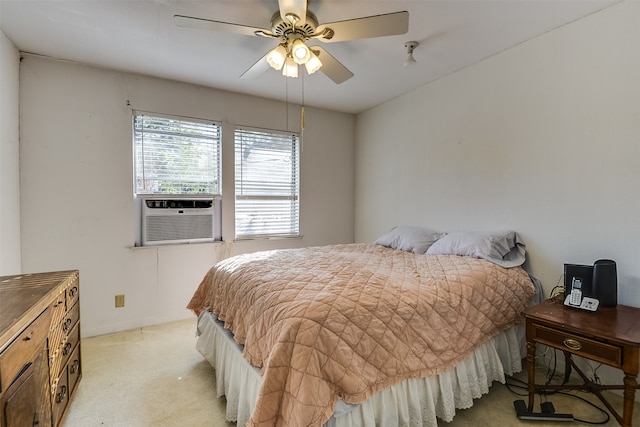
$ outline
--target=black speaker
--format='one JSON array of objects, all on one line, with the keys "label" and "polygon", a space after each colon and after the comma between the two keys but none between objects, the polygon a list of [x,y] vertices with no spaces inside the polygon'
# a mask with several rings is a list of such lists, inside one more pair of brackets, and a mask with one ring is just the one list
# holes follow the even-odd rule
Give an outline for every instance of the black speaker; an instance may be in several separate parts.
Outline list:
[{"label": "black speaker", "polygon": [[600,301],[600,306],[607,307],[613,307],[617,306],[617,271],[615,261],[603,259],[595,261],[593,268],[593,278],[592,282],[593,290],[593,296]]}]

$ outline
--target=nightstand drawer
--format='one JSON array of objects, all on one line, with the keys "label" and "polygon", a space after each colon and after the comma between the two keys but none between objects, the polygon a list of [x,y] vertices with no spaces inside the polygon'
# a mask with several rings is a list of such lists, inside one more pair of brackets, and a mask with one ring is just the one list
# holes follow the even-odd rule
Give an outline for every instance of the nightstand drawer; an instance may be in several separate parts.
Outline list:
[{"label": "nightstand drawer", "polygon": [[622,368],[622,348],[617,346],[587,338],[577,335],[543,326],[538,324],[534,324],[535,341],[564,351],[568,351],[573,354],[581,356],[619,368]]}]

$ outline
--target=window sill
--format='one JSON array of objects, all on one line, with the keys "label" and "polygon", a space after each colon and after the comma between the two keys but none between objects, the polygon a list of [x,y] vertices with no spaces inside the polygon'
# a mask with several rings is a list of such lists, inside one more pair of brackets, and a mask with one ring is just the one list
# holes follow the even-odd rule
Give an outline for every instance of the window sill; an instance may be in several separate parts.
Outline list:
[{"label": "window sill", "polygon": [[128,249],[132,250],[136,250],[155,249],[165,247],[190,246],[205,245],[213,245],[227,243],[223,241],[217,240],[216,241],[202,242],[193,242],[191,243],[187,242],[175,243],[159,244],[155,245],[133,246],[129,246]]},{"label": "window sill", "polygon": [[304,237],[301,235],[297,236],[263,236],[248,238],[240,238],[233,240],[234,243],[251,242],[259,241],[274,240],[300,240]]}]

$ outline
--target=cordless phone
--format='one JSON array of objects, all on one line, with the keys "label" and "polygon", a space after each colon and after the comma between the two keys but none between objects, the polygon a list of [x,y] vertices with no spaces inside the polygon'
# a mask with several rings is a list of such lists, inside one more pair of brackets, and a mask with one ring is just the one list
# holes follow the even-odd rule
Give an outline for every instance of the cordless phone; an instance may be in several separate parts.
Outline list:
[{"label": "cordless phone", "polygon": [[579,306],[582,301],[582,280],[579,278],[573,277],[572,281],[570,299],[568,304]]}]

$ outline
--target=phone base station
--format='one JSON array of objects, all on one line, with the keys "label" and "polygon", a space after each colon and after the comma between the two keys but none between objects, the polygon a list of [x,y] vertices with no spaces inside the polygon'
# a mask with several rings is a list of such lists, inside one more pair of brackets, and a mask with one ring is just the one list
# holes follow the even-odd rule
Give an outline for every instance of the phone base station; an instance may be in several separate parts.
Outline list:
[{"label": "phone base station", "polygon": [[588,311],[596,312],[599,306],[599,300],[592,298],[586,297],[581,299],[580,304],[572,304],[571,295],[568,295],[565,299],[564,304],[565,306],[582,309]]}]

